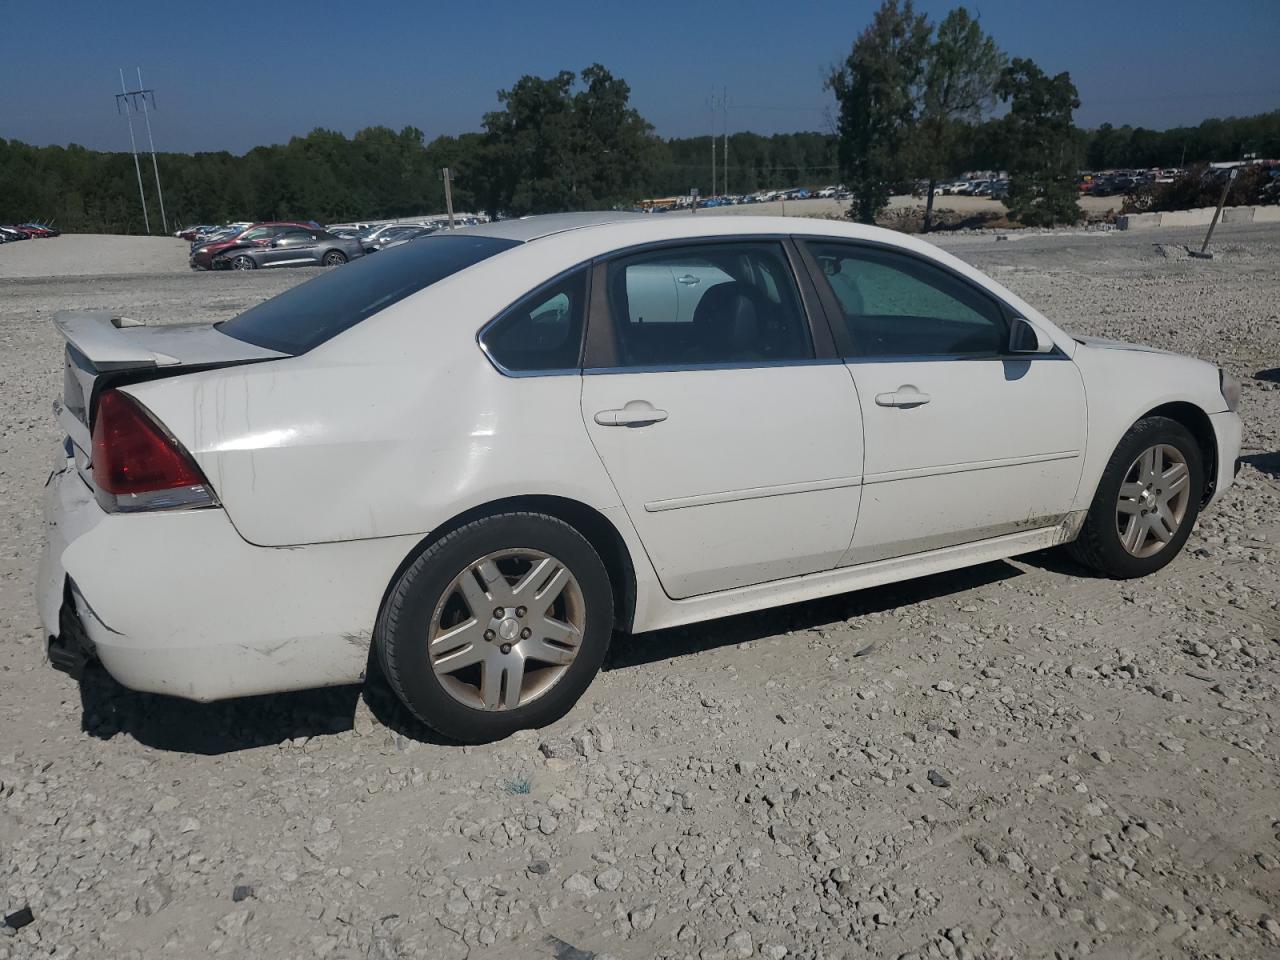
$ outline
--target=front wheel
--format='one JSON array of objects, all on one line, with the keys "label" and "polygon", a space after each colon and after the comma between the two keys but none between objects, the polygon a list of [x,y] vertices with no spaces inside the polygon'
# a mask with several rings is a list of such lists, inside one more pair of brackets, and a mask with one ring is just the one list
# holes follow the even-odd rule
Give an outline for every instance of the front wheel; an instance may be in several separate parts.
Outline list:
[{"label": "front wheel", "polygon": [[250,257],[246,255],[238,255],[232,261],[232,268],[238,270],[252,270],[257,268],[257,263]]},{"label": "front wheel", "polygon": [[1122,438],[1104,472],[1080,535],[1069,548],[1078,561],[1111,578],[1126,579],[1152,574],[1170,562],[1182,549],[1198,516],[1205,479],[1203,459],[1198,442],[1182,424],[1158,415],[1138,421]]},{"label": "front wheel", "polygon": [[613,595],[608,573],[593,546],[574,529],[556,518],[536,513],[509,513],[473,521],[433,543],[404,571],[392,587],[379,618],[375,639],[384,672],[396,695],[421,722],[460,742],[479,743],[502,738],[520,729],[543,726],[562,717],[576,703],[597,672],[607,651],[613,628]]},{"label": "front wheel", "polygon": [[322,259],[322,264],[327,267],[337,266],[347,262],[347,258],[345,254],[340,251],[334,250],[326,253]]}]

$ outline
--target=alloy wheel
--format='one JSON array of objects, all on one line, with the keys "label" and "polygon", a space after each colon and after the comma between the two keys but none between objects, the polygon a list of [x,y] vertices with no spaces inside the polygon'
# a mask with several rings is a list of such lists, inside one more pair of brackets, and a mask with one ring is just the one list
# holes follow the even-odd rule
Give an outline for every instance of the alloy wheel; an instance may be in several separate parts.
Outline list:
[{"label": "alloy wheel", "polygon": [[468,565],[447,587],[437,604],[429,626],[428,657],[437,680],[452,697],[471,708],[492,711],[511,710],[531,703],[561,680],[576,657],[584,635],[586,607],[581,587],[566,565],[548,554],[532,549],[510,549],[490,553]]},{"label": "alloy wheel", "polygon": [[241,255],[234,258],[232,265],[234,269],[241,270],[250,270],[255,269],[256,265],[252,259],[247,256]]},{"label": "alloy wheel", "polygon": [[1144,450],[1131,464],[1120,486],[1116,512],[1117,531],[1122,545],[1131,556],[1146,558],[1160,552],[1176,535],[1186,516],[1191,493],[1189,468],[1185,457],[1174,445],[1160,444]]}]

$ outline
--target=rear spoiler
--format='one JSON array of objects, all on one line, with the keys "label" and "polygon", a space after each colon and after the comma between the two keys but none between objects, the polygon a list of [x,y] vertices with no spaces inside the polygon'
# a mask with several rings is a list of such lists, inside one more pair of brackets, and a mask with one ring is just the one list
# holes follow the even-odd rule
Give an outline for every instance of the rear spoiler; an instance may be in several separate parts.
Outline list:
[{"label": "rear spoiler", "polygon": [[109,311],[66,311],[55,314],[53,321],[55,327],[72,347],[87,359],[99,371],[128,368],[175,365],[181,363],[179,359],[150,349],[129,337],[119,335],[122,329],[144,326],[144,322],[116,316]]}]

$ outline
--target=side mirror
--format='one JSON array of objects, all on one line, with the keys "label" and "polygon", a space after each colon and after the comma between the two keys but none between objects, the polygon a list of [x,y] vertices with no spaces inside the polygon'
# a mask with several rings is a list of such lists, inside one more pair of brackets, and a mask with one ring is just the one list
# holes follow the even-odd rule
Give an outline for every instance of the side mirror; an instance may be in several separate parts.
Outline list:
[{"label": "side mirror", "polygon": [[1054,343],[1046,334],[1029,321],[1021,317],[1015,317],[1012,321],[1010,330],[1009,351],[1015,354],[1047,354],[1052,352],[1054,348]]}]

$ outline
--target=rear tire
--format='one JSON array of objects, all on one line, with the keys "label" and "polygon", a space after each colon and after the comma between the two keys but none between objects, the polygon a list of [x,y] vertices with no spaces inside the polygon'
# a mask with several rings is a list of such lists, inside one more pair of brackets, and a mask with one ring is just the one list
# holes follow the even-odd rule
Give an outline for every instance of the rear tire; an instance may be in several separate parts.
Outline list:
[{"label": "rear tire", "polygon": [[384,675],[399,699],[422,723],[463,744],[499,740],[521,729],[545,726],[566,715],[587,688],[603,662],[613,631],[613,593],[606,568],[591,544],[568,524],[547,515],[521,512],[496,515],[468,523],[431,544],[407,567],[392,586],[376,626],[375,641]]},{"label": "rear tire", "polygon": [[1078,539],[1066,548],[1078,562],[1110,578],[1127,579],[1145,576],[1163,568],[1180,553],[1197,519],[1206,482],[1201,447],[1186,427],[1170,418],[1156,416],[1143,419],[1130,428],[1122,438],[1105,469]]}]

